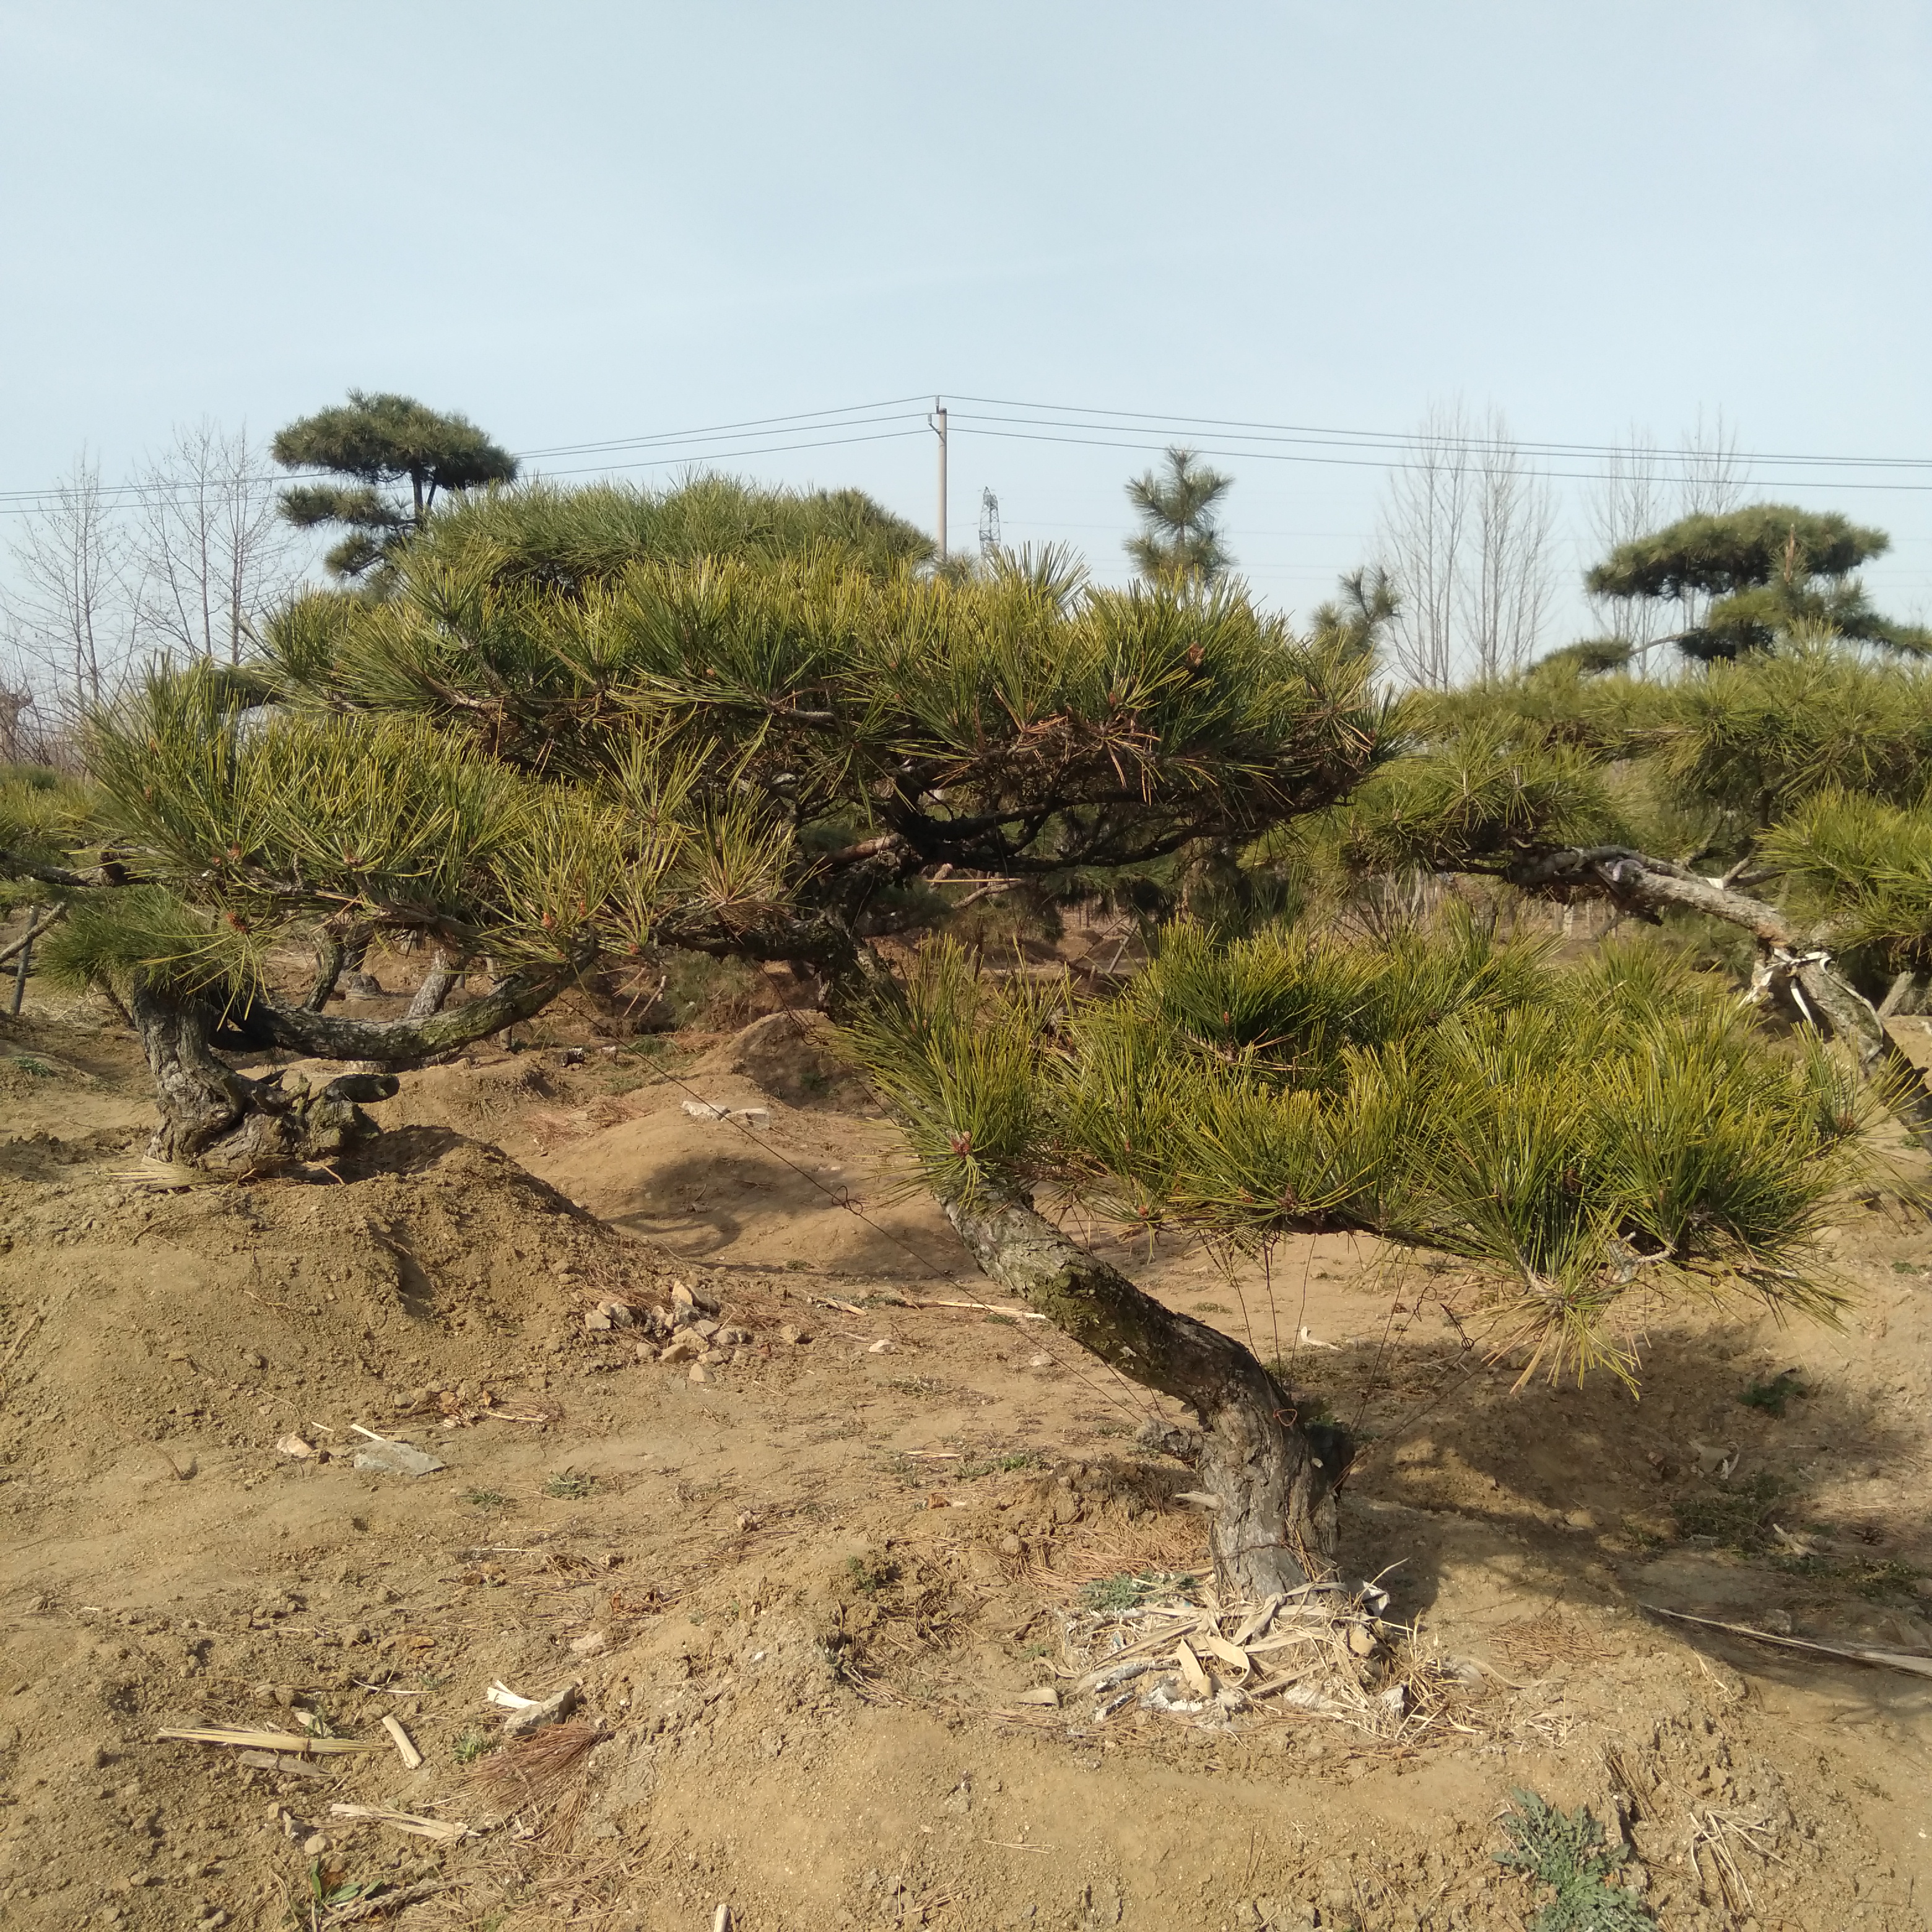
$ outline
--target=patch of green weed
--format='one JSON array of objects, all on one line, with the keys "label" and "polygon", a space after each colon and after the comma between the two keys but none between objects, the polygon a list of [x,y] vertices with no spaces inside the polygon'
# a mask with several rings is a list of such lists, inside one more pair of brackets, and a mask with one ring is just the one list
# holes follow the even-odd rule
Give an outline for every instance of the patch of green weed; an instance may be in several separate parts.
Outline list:
[{"label": "patch of green weed", "polygon": [[476,1730],[468,1730],[456,1739],[452,1748],[454,1756],[459,1764],[466,1766],[473,1763],[490,1748],[490,1738],[487,1733]]},{"label": "patch of green weed", "polygon": [[1768,1472],[1759,1472],[1728,1488],[1710,1487],[1678,1498],[1671,1505],[1681,1534],[1690,1538],[1706,1538],[1720,1546],[1746,1554],[1758,1553],[1767,1546],[1769,1513],[1786,1490],[1778,1478]]},{"label": "patch of green weed", "polygon": [[870,1563],[857,1556],[848,1558],[846,1568],[848,1576],[854,1588],[866,1596],[875,1596],[896,1581],[899,1573],[896,1566],[887,1562]]},{"label": "patch of green weed", "polygon": [[1124,1613],[1150,1603],[1186,1597],[1198,1587],[1198,1579],[1191,1574],[1161,1572],[1124,1572],[1087,1584],[1081,1592],[1079,1600],[1083,1608],[1108,1614]]},{"label": "patch of green weed", "polygon": [[994,1474],[1012,1473],[1042,1467],[1042,1459],[1033,1451],[1021,1450],[996,1456],[965,1457],[952,1472],[955,1480],[970,1480]]},{"label": "patch of green weed", "polygon": [[1552,1807],[1534,1792],[1520,1787],[1512,1791],[1513,1809],[1502,1822],[1512,1843],[1509,1849],[1496,1855],[1497,1863],[1525,1871],[1534,1882],[1552,1889],[1555,1895],[1530,1923],[1530,1932],[1648,1932],[1658,1923],[1635,1894],[1607,1882],[1629,1856],[1624,1846],[1606,1846],[1604,1828],[1586,1806],[1570,1814]]},{"label": "patch of green weed", "polygon": [[460,1492],[459,1501],[480,1508],[490,1509],[500,1508],[506,1504],[507,1498],[502,1492],[486,1489],[470,1489]]},{"label": "patch of green weed", "polygon": [[568,1500],[584,1500],[593,1494],[597,1486],[597,1479],[590,1474],[568,1468],[551,1476],[544,1484],[544,1494],[554,1498]]},{"label": "patch of green weed", "polygon": [[1812,1393],[1798,1382],[1799,1370],[1789,1368],[1772,1378],[1754,1381],[1741,1392],[1738,1398],[1741,1404],[1781,1419],[1785,1415],[1788,1402],[1794,1396],[1805,1399]]}]

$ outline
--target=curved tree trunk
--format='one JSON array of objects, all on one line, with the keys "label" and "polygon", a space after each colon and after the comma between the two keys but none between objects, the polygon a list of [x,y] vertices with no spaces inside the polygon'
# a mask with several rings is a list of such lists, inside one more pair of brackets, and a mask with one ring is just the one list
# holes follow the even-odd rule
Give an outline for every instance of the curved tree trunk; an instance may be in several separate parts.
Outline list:
[{"label": "curved tree trunk", "polygon": [[[240,1178],[308,1162],[332,1160],[351,1141],[377,1130],[360,1104],[392,1096],[398,1084],[392,1075],[368,1070],[345,1074],[320,1087],[284,1090],[279,1075],[254,1080],[226,1064],[213,1047],[221,1025],[209,1004],[176,998],[137,976],[129,1007],[155,1081],[160,1122],[150,1148],[156,1159]],[[466,1044],[541,1010],[590,962],[588,956],[523,970],[454,1012],[401,1020],[365,1021],[325,1013],[264,996],[230,1016],[230,1038],[330,1060],[406,1067]]]},{"label": "curved tree trunk", "polygon": [[350,1074],[316,1088],[283,1089],[278,1076],[257,1082],[239,1073],[218,1058],[210,1043],[215,1023],[214,1013],[200,1001],[176,999],[136,979],[129,1006],[155,1082],[160,1121],[149,1146],[152,1157],[175,1166],[194,1166],[236,1180],[252,1178],[307,1162],[325,1162],[337,1157],[351,1142],[375,1130],[359,1103],[390,1097],[397,1090],[393,1076]]},{"label": "curved tree trunk", "polygon": [[1217,1576],[1223,1592],[1258,1599],[1330,1574],[1336,1542],[1336,1491],[1353,1450],[1343,1431],[1300,1422],[1290,1395],[1245,1347],[1216,1330],[1169,1310],[1067,1238],[1022,1196],[1010,1195],[940,1202],[982,1270],[1044,1315],[1072,1340],[1134,1381],[1187,1403],[1199,1418],[1202,1434],[1196,1471],[1202,1489],[1216,1500],[1210,1538]]}]

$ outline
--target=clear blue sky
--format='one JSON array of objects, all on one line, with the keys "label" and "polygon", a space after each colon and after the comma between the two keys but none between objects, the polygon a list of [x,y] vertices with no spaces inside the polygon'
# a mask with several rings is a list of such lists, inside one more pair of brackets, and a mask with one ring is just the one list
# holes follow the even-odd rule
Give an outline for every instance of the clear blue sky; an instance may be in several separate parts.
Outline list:
[{"label": "clear blue sky", "polygon": [[[408,390],[524,451],[932,392],[1400,431],[1436,398],[1501,404],[1524,436],[1595,443],[1645,423],[1668,441],[1700,409],[1724,410],[1748,449],[1932,458],[1925,348],[1932,10],[1919,3],[1351,0],[1351,4],[897,4],[441,0],[296,5],[10,0],[0,13],[0,490],[43,484],[88,443],[114,473],[180,422],[207,415],[265,431],[357,386]],[[1304,610],[1370,547],[1379,478],[1375,470],[1232,459],[1232,544],[1260,591]],[[954,534],[970,539],[982,484],[998,492],[1010,538],[1066,536],[1114,568],[1134,453],[973,435],[962,422],[952,452]],[[862,486],[929,524],[931,440],[916,436],[742,460],[749,472]],[[1900,614],[1932,606],[1932,493],[1850,490],[1828,482],[1778,490],[1882,524],[1900,541],[1872,585]]]}]

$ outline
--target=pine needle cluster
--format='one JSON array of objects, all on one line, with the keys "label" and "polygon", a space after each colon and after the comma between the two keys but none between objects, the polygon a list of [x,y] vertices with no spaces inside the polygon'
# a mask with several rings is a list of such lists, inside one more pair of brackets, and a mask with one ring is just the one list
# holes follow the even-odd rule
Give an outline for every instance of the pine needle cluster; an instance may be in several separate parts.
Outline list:
[{"label": "pine needle cluster", "polygon": [[1558,965],[1545,945],[1496,940],[1468,920],[1385,947],[1274,931],[1230,944],[1184,927],[1167,932],[1157,958],[1118,998],[1096,999],[982,976],[956,946],[928,946],[898,1001],[878,1006],[848,1030],[853,1049],[906,1123],[922,1177],[944,1198],[1048,1189],[1126,1228],[1178,1226],[1253,1249],[1289,1232],[1351,1230],[1464,1258],[1488,1274],[1501,1340],[1552,1374],[1634,1366],[1619,1309],[1634,1289],[1702,1293],[1731,1286],[1774,1307],[1831,1318],[1839,1293],[1815,1268],[1811,1246],[1834,1198],[1862,1170],[1873,1106],[1823,1050],[1786,1051],[1768,1041],[1728,995],[1655,946],[1624,944],[1580,965]]}]

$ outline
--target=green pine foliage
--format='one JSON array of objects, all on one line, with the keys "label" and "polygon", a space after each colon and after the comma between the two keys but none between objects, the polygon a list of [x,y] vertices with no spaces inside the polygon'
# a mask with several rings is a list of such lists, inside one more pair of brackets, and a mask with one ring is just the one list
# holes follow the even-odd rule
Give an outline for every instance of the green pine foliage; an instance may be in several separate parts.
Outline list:
[{"label": "green pine foliage", "polygon": [[1803,626],[1825,627],[1839,636],[1912,656],[1932,650],[1932,631],[1893,622],[1873,610],[1852,572],[1890,547],[1886,532],[1853,524],[1840,514],[1811,512],[1787,505],[1759,504],[1725,514],[1696,515],[1621,545],[1587,574],[1586,586],[1595,595],[1673,600],[1685,606],[1700,596],[1712,599],[1701,620],[1680,632],[1675,641],[1687,658],[1712,662],[1774,650],[1782,637]]},{"label": "green pine foliage", "polygon": [[656,490],[614,483],[572,488],[541,482],[475,494],[447,510],[427,527],[417,546],[426,560],[467,574],[482,574],[498,589],[524,584],[574,596],[613,583],[635,565],[692,563],[706,557],[763,561],[818,556],[880,578],[931,560],[934,547],[927,535],[858,490],[803,491],[760,486],[728,476],[704,474]]},{"label": "green pine foliage", "polygon": [[[410,535],[423,526],[439,494],[453,494],[512,481],[517,472],[517,460],[463,416],[434,412],[408,396],[351,390],[347,402],[290,424],[277,434],[271,446],[274,460],[287,469],[324,472],[344,480],[296,484],[283,493],[284,517],[299,529],[338,524],[348,532],[325,559],[334,575],[361,578],[392,560]],[[410,488],[406,499],[396,491],[402,484]]]},{"label": "green pine foliage", "polygon": [[1218,520],[1219,508],[1234,479],[1202,464],[1195,452],[1178,446],[1166,450],[1162,470],[1148,472],[1128,484],[1126,495],[1143,528],[1124,545],[1140,574],[1150,583],[1210,586],[1225,576],[1234,561],[1224,544]]},{"label": "green pine foliage", "polygon": [[1115,1000],[983,980],[961,951],[942,942],[924,951],[899,1000],[878,1006],[848,1030],[853,1049],[906,1124],[922,1177],[943,1198],[1048,1188],[1126,1228],[1170,1225],[1256,1249],[1289,1232],[1353,1230],[1466,1259],[1489,1274],[1502,1334],[1552,1373],[1634,1366],[1621,1316],[1631,1292],[1742,1288],[1772,1307],[1830,1318],[1839,1296],[1809,1256],[1838,1192],[1866,1168],[1872,1106],[1822,1048],[1790,1053],[1765,1039],[1725,987],[1704,982],[1657,948],[1626,945],[1564,968],[1537,944],[1498,942],[1465,920],[1386,947],[1274,931],[1229,945],[1186,928],[1170,930],[1153,964]]}]

